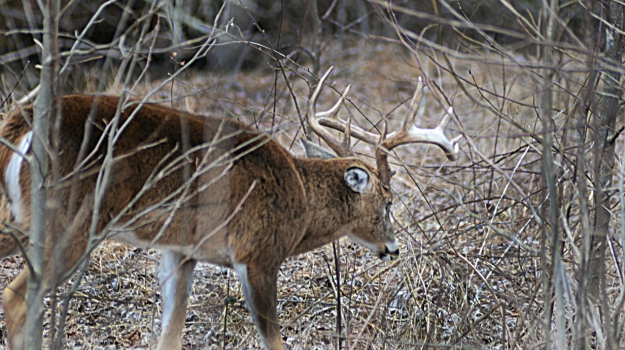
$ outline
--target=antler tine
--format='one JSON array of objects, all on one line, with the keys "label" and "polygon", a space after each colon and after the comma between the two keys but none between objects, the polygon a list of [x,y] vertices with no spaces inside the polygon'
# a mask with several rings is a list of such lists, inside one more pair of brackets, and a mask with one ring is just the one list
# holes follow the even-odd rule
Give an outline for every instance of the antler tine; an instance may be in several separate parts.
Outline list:
[{"label": "antler tine", "polygon": [[[344,134],[344,137],[342,143],[343,147],[350,150],[351,152],[351,134],[352,118],[351,113],[348,118]],[[349,85],[348,87],[347,91],[348,89],[349,91]]]},{"label": "antler tine", "polygon": [[338,119],[337,115],[345,100],[347,95],[349,92],[351,88],[351,84],[349,84],[337,102],[332,108],[327,111],[321,112],[316,113],[315,116],[318,120],[319,119],[328,117],[334,119]]},{"label": "antler tine", "polygon": [[316,116],[320,125],[334,129],[345,133],[346,136],[349,135],[367,143],[374,144],[379,144],[379,135],[367,131],[351,123],[351,114],[347,122],[338,118],[338,110],[348,92],[351,87],[349,84],[344,93],[339,101],[333,108],[325,112],[316,113]]},{"label": "antler tine", "polygon": [[380,145],[383,143],[387,136],[388,130],[388,120],[385,116],[383,122],[382,130],[379,137],[379,141],[378,145]]},{"label": "antler tine", "polygon": [[387,135],[388,129],[388,120],[385,116],[383,122],[382,130],[379,137],[379,142],[376,149],[375,154],[376,162],[381,182],[387,186],[390,186],[390,180],[393,174],[393,173],[388,162],[388,158],[387,149],[383,145]]},{"label": "antler tine", "polygon": [[316,103],[319,97],[320,93],[327,78],[334,68],[330,67],[326,73],[321,77],[310,99],[308,109],[308,121],[311,128],[319,137],[321,137],[336,154],[341,157],[353,156],[350,146],[349,134],[350,132],[350,127],[349,125],[339,131],[347,130],[343,141],[339,141],[328,132],[328,130],[321,126],[319,122],[319,119],[329,116],[330,118],[334,119],[342,106],[351,87],[351,85],[349,85],[341,96],[338,102],[328,111],[316,113]]},{"label": "antler tine", "polygon": [[424,88],[423,81],[421,77],[418,78],[417,86],[409,107],[409,113],[407,117],[404,122],[403,128],[407,128],[411,125],[415,124],[416,117],[418,114],[420,107],[424,94]]},{"label": "antler tine", "polygon": [[[350,131],[350,135],[360,140],[373,145],[381,145],[386,138],[386,137],[393,138],[400,134],[399,132],[392,132],[388,135],[388,121],[385,118],[382,132],[378,134],[367,131],[357,126],[352,125]],[[403,129],[408,130],[415,122],[423,96],[423,82],[421,78],[419,78],[417,89],[410,103],[410,111],[404,123]],[[337,117],[337,113],[329,113],[334,110],[334,108],[329,111],[322,113],[317,113],[319,124],[342,132],[346,129],[346,122]]]},{"label": "antler tine", "polygon": [[[429,143],[437,145],[444,151],[448,159],[452,161],[458,159],[459,149],[458,141],[461,137],[457,137],[450,140],[444,135],[444,130],[450,119],[453,113],[453,108],[449,107],[446,114],[436,128],[432,129],[424,129],[416,127],[413,122],[404,126],[400,132],[386,139],[381,145],[389,151],[401,145],[412,143]],[[410,115],[407,119],[412,117]]]},{"label": "antler tine", "polygon": [[314,117],[316,110],[316,104],[319,97],[320,93],[327,78],[333,70],[333,66],[332,65],[320,79],[310,99],[308,109],[309,115],[313,115]]}]

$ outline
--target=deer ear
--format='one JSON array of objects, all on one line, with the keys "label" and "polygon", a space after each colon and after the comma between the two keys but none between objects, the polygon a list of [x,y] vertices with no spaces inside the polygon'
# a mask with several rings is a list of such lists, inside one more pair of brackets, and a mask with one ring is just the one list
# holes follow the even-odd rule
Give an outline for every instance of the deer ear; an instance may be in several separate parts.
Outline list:
[{"label": "deer ear", "polygon": [[336,158],[336,156],[316,144],[309,141],[305,139],[301,139],[301,142],[305,150],[307,158],[316,158],[327,159]]},{"label": "deer ear", "polygon": [[344,177],[345,181],[350,188],[353,192],[364,193],[369,187],[369,176],[368,172],[361,168],[357,167],[350,167],[345,173]]}]

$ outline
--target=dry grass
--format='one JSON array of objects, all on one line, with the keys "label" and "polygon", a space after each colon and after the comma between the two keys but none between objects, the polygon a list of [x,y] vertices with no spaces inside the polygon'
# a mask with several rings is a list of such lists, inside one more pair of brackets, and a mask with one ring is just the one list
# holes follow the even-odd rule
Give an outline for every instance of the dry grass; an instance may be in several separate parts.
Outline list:
[{"label": "dry grass", "polygon": [[[362,43],[326,52],[321,67],[335,66],[335,88],[340,91],[348,84],[353,84],[350,111],[360,125],[368,127],[388,115],[393,129],[399,127],[408,108],[403,104],[412,94],[417,76],[425,75],[430,82],[427,108],[419,124],[433,127],[450,101],[460,124],[452,124],[448,135],[466,134],[461,144],[461,160],[451,163],[434,147],[415,145],[398,149],[393,184],[396,198],[393,208],[402,254],[397,262],[383,262],[344,239],[340,245],[341,308],[343,345],[349,349],[414,349],[427,345],[437,348],[541,348],[544,300],[540,288],[540,231],[530,206],[539,205],[540,181],[539,146],[526,131],[537,132],[540,125],[535,113],[536,87],[531,73],[506,60],[499,65],[451,58],[447,68],[436,65],[447,60],[435,54],[421,54],[422,72],[414,58],[392,45]],[[73,302],[66,330],[68,349],[150,348],[158,339],[161,302],[155,279],[159,252],[147,251],[108,242],[95,251],[87,274]],[[174,86],[174,96],[191,95],[175,105],[195,112],[234,116],[275,134],[279,141],[297,155],[303,152],[294,144],[300,123],[297,111],[281,76],[277,80],[277,96],[274,100],[274,71],[260,69],[226,78],[216,78],[195,71]],[[286,260],[279,273],[279,313],[284,341],[292,349],[335,349],[337,290],[332,246]],[[247,313],[237,278],[230,271],[202,263],[197,267],[182,340],[186,349],[237,349],[258,348],[257,334]],[[6,258],[0,266],[0,284],[4,285],[16,275],[21,258]],[[304,80],[290,75],[299,110],[304,113],[309,89]],[[608,260],[610,297],[618,295],[620,285],[615,259]],[[570,245],[564,251],[564,260],[572,279],[578,263]],[[566,110],[571,104],[564,89],[556,94],[556,108]],[[563,86],[577,91],[575,73],[559,76]],[[464,91],[446,68],[476,85]],[[326,88],[320,103],[330,106],[337,95]],[[370,159],[372,152],[368,146],[356,144],[363,158]],[[565,117],[556,118],[560,136],[566,131]],[[510,119],[502,119],[487,109],[490,104]],[[574,242],[579,242],[579,228],[573,227]],[[573,69],[578,63],[573,60],[561,69]],[[1,338],[7,338],[0,314]],[[622,246],[614,245],[614,255],[619,257]],[[159,97],[170,98],[168,88]],[[513,126],[511,120],[527,130]],[[618,226],[618,215],[612,222]]]}]

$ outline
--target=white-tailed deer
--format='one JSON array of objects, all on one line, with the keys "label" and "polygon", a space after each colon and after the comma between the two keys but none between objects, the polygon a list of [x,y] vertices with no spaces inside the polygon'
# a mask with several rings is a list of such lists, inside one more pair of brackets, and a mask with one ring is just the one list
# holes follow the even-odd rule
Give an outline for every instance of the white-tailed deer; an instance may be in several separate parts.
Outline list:
[{"label": "white-tailed deer", "polygon": [[[60,98],[61,118],[56,156],[60,176],[48,184],[50,195],[57,196],[50,210],[56,214],[49,225],[48,238],[55,232],[57,240],[48,239],[48,250],[58,254],[52,280],[65,279],[94,243],[106,237],[141,247],[153,247],[162,250],[160,276],[163,296],[162,333],[157,348],[163,350],[180,349],[186,309],[196,261],[205,261],[234,269],[240,279],[247,304],[265,349],[283,349],[277,312],[277,272],[286,257],[310,251],[346,235],[384,259],[395,258],[399,252],[389,214],[392,197],[390,187],[391,172],[386,153],[399,145],[418,142],[434,143],[442,148],[448,158],[455,159],[459,150],[456,140],[448,140],[442,131],[450,116],[446,116],[436,129],[419,129],[413,125],[421,89],[417,90],[402,131],[386,135],[386,126],[380,137],[336,118],[349,88],[330,111],[315,113],[315,105],[330,69],[320,80],[309,102],[308,115],[310,126],[340,157],[331,159],[294,157],[275,140],[236,121],[209,116],[203,117],[152,104],[125,103],[121,113],[116,113],[123,103],[116,97],[71,95]],[[0,137],[14,146],[0,146],[0,184],[5,194],[4,234],[0,236],[0,255],[17,253],[29,230],[30,204],[30,170],[22,160],[27,157],[33,136],[31,130],[32,106],[11,112],[0,128]],[[2,293],[10,349],[23,349],[25,336],[23,329],[27,307],[25,300],[28,270],[24,270]],[[350,135],[376,145],[377,169],[352,155],[349,141]],[[322,125],[343,131],[346,135],[342,141],[335,139]],[[48,265],[52,264],[52,253],[48,253]]]}]

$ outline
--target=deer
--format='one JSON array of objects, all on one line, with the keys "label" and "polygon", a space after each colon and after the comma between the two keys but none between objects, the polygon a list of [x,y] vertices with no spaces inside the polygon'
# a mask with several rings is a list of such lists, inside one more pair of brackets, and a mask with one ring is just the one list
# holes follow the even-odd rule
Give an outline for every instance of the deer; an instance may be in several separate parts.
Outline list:
[{"label": "deer", "polygon": [[[311,142],[304,143],[308,157],[295,157],[274,138],[233,119],[216,116],[202,116],[151,103],[137,103],[110,96],[69,95],[58,97],[61,113],[57,143],[58,178],[46,184],[48,191],[58,197],[55,218],[48,226],[47,237],[56,232],[57,241],[47,240],[46,264],[50,266],[53,252],[58,254],[55,269],[49,269],[46,285],[68,278],[96,241],[111,239],[139,247],[161,249],[159,277],[163,301],[161,329],[157,350],[182,349],[181,335],[196,262],[203,261],[233,269],[240,280],[245,301],[263,348],[273,350],[283,349],[277,310],[277,278],[279,267],[288,257],[308,252],[345,236],[385,260],[398,258],[399,249],[390,215],[392,200],[390,183],[392,174],[387,154],[398,146],[416,143],[430,143],[438,146],[451,161],[459,155],[458,136],[450,141],[444,132],[451,115],[451,109],[435,129],[422,129],[414,125],[423,84],[419,86],[412,99],[409,112],[400,131],[388,133],[386,123],[379,135],[337,117],[349,91],[349,85],[334,106],[325,112],[316,112],[317,101],[331,71],[331,67],[319,80],[309,100],[307,117],[311,130],[332,149],[335,155]],[[4,196],[0,201],[2,228],[0,236],[0,257],[22,252],[27,244],[30,221],[31,171],[27,161],[34,136],[31,127],[33,107],[27,106],[10,112],[0,127],[0,187]],[[29,270],[25,269],[3,290],[2,299],[10,349],[19,350],[25,347],[24,321],[28,308],[25,301]],[[376,167],[355,156],[350,144],[351,136],[376,146]],[[342,139],[329,132],[330,128],[343,133]],[[110,174],[108,183],[101,178],[105,170]]]}]

